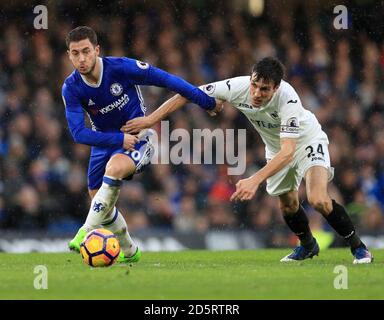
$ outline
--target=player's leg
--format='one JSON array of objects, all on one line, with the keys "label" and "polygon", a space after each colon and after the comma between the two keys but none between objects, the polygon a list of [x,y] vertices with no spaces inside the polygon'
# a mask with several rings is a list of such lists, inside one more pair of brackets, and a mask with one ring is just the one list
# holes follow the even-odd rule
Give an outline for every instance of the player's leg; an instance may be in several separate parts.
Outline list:
[{"label": "player's leg", "polygon": [[300,239],[300,245],[290,254],[281,259],[282,262],[302,260],[309,258],[311,258],[319,253],[319,248],[317,242],[313,236],[309,226],[309,222],[304,209],[299,202],[298,191],[293,190],[279,196],[280,209],[282,210],[284,219],[290,229]]},{"label": "player's leg", "polygon": [[[134,147],[137,149],[131,152],[123,149],[116,150],[112,156],[108,153],[94,149],[91,156],[88,174],[88,181],[89,193],[92,200],[91,208],[88,214],[86,222],[79,230],[75,238],[70,241],[69,246],[71,250],[79,251],[80,245],[87,232],[100,226],[101,225],[115,234],[119,240],[122,250],[118,261],[129,262],[137,262],[142,254],[131,238],[128,232],[128,228],[124,218],[120,212],[116,209],[115,204],[117,200],[118,194],[114,196],[113,207],[103,216],[98,214],[94,214],[92,208],[95,207],[94,203],[97,196],[105,197],[105,193],[100,195],[100,191],[110,179],[115,180],[120,184],[122,179],[131,176],[135,173],[140,172],[147,165],[148,165],[153,154],[153,146],[150,142],[150,139],[146,136]],[[117,166],[118,170],[114,170]]]},{"label": "player's leg", "polygon": [[122,183],[122,179],[127,176],[132,175],[135,171],[135,164],[130,158],[123,154],[116,154],[111,157],[106,166],[104,175],[102,180],[102,184],[92,199],[91,205],[84,227],[89,230],[95,229],[113,213],[112,211],[117,201]]},{"label": "player's leg", "polygon": [[[105,219],[101,224],[101,226],[109,230],[115,234],[119,241],[119,243],[122,249],[121,254],[119,258],[123,259],[126,255],[130,261],[128,262],[136,262],[140,259],[141,253],[139,249],[134,242],[129,234],[127,225],[125,220],[120,211],[115,207],[110,211],[110,212]],[[78,251],[80,250],[80,244],[84,239],[86,235],[90,230],[89,226],[82,226],[78,231],[75,237],[70,241],[69,246],[71,250]],[[89,189],[88,191],[91,199],[93,199],[99,189]]]},{"label": "player's leg", "polygon": [[120,192],[120,188],[122,183],[122,179],[133,174],[137,170],[133,160],[124,154],[118,153],[113,155],[106,165],[105,173],[103,178],[103,182],[99,190],[95,193],[91,189],[90,194],[94,194],[86,221],[83,227],[87,230],[95,229],[101,225],[114,233],[118,239],[122,250],[125,256],[130,257],[136,254],[138,249],[136,245],[128,233],[128,229],[124,218],[115,206]]},{"label": "player's leg", "polygon": [[368,263],[372,262],[373,258],[371,254],[356,233],[355,228],[351,220],[344,207],[336,202],[336,201],[330,198],[327,189],[329,178],[329,171],[327,168],[320,166],[312,166],[307,171],[305,175],[306,181],[306,188],[308,201],[313,208],[321,213],[327,221],[339,235],[343,237],[350,246],[352,253],[355,257],[354,263]]},{"label": "player's leg", "polygon": [[318,247],[316,242],[313,237],[308,225],[308,220],[303,208],[299,204],[298,189],[302,179],[298,171],[294,161],[289,166],[285,167],[273,176],[267,179],[267,191],[270,196],[279,196],[280,207],[283,213],[284,219],[289,227],[299,238],[303,245],[299,246],[290,254],[281,259],[282,262],[297,260],[301,260],[312,257],[313,255],[318,254]]},{"label": "player's leg", "polygon": [[135,170],[135,166],[132,160],[122,154],[113,156],[111,157],[110,153],[104,151],[102,152],[97,152],[93,149],[94,152],[91,156],[88,173],[88,182],[89,194],[92,200],[90,209],[84,224],[78,231],[74,238],[69,243],[69,247],[71,250],[78,251],[80,250],[80,245],[86,234],[93,229],[99,228],[103,221],[109,218],[113,211],[113,209],[117,200],[122,180],[121,176],[125,174],[130,175]]},{"label": "player's leg", "polygon": [[[111,151],[109,150],[98,148],[93,147],[91,150],[91,156],[89,161],[88,174],[88,186],[89,194],[92,200],[102,184],[106,165],[109,160],[111,156]],[[80,227],[74,238],[67,244],[70,250],[80,252],[80,245],[86,235],[91,229],[84,225]]]},{"label": "player's leg", "polygon": [[280,208],[283,214],[284,220],[291,230],[299,239],[302,246],[312,248],[315,241],[313,237],[309,226],[309,222],[304,209],[299,202],[298,191],[291,191],[287,193],[279,196],[279,200]]},{"label": "player's leg", "polygon": [[[68,244],[69,249],[75,251],[79,252],[80,250],[80,245],[84,239],[86,235],[90,230],[89,230],[83,225],[78,231],[75,236]],[[88,192],[91,199],[93,199],[94,196],[98,190],[99,189],[89,189]]]},{"label": "player's leg", "polygon": [[78,231],[76,235],[69,243],[69,248],[72,250],[79,251],[80,244],[85,235],[91,230],[98,228],[104,220],[108,218],[113,211],[112,210],[116,203],[122,181],[121,175],[129,175],[133,173],[135,169],[134,162],[129,158],[123,154],[119,154],[112,156],[107,152],[95,152],[91,156],[88,173],[88,183],[89,193],[92,199],[91,206],[84,224]]},{"label": "player's leg", "polygon": [[115,206],[110,214],[102,223],[102,227],[103,227],[113,232],[118,239],[120,244],[121,250],[119,258],[119,262],[138,262],[141,256],[141,251],[131,237],[128,231],[128,227],[126,222],[123,216],[119,210]]},{"label": "player's leg", "polygon": [[[103,221],[102,225],[106,228],[114,233],[118,237],[122,250],[119,257],[119,262],[126,262],[130,263],[139,261],[141,256],[141,252],[131,238],[128,232],[128,228],[124,218],[120,212],[116,208],[112,211],[110,216]],[[152,145],[147,137],[143,137],[135,147],[135,151],[127,151],[123,150],[117,151],[122,155],[130,159],[135,164],[135,169],[134,173],[139,173],[149,164],[154,150]],[[131,173],[125,177],[130,177],[133,173]]]}]

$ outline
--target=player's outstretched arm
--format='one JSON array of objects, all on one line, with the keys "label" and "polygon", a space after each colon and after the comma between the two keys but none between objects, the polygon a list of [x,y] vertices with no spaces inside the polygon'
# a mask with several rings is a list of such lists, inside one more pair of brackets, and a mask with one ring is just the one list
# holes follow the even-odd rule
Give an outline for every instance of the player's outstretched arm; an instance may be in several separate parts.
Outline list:
[{"label": "player's outstretched arm", "polygon": [[161,106],[148,116],[144,117],[140,117],[127,121],[125,125],[120,128],[122,132],[136,133],[141,130],[152,127],[154,125],[165,118],[170,114],[181,108],[187,101],[187,99],[178,94],[177,94],[162,104]]},{"label": "player's outstretched arm", "polygon": [[[136,133],[144,129],[149,128],[164,119],[187,103],[188,100],[179,94],[177,94],[162,104],[161,106],[148,116],[144,117],[139,117],[128,121],[125,125],[121,127],[121,131],[127,133]],[[206,110],[212,117],[221,111],[223,107],[223,101],[216,99],[216,107],[212,110]]]},{"label": "player's outstretched arm", "polygon": [[250,177],[245,179],[240,180],[236,185],[236,191],[232,195],[230,199],[231,201],[235,201],[239,200],[242,201],[251,200],[255,194],[260,184],[270,177],[277,173],[292,161],[295,152],[296,146],[296,139],[288,138],[281,138],[281,148],[279,152],[260,170]]},{"label": "player's outstretched arm", "polygon": [[167,88],[177,93],[206,110],[213,110],[216,104],[214,99],[198,88],[180,77],[143,62],[127,58],[122,58],[122,67],[125,72],[125,75],[136,85],[150,85]]}]

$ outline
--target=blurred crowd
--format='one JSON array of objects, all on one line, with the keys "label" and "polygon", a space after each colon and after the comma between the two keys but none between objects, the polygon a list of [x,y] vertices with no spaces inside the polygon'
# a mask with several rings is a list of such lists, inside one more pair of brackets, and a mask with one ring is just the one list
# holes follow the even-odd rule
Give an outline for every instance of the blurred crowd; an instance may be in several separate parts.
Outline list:
[{"label": "blurred crowd", "polygon": [[[315,114],[329,137],[331,161],[335,169],[335,177],[329,188],[331,195],[346,206],[361,231],[375,233],[383,232],[384,227],[384,41],[382,36],[356,24],[348,30],[334,30],[332,10],[315,12],[313,16],[307,16],[304,7],[292,6],[293,14],[285,14],[274,7],[268,7],[262,16],[256,18],[243,10],[235,11],[229,1],[184,1],[156,2],[128,1],[92,2],[93,8],[85,7],[82,1],[52,1],[48,8],[50,16],[48,30],[35,30],[32,26],[33,13],[30,6],[8,6],[5,21],[0,28],[0,229],[41,230],[48,233],[73,232],[84,222],[89,204],[86,179],[89,147],[74,143],[68,131],[61,94],[63,80],[73,71],[66,54],[65,37],[68,31],[79,25],[90,25],[98,34],[103,56],[125,56],[140,59],[184,78],[197,85],[241,75],[248,75],[253,64],[266,55],[279,57],[286,67],[286,78],[299,93],[305,107]],[[183,232],[234,229],[245,229],[270,232],[284,227],[277,199],[267,195],[263,185],[250,203],[232,204],[228,200],[239,178],[248,177],[265,164],[264,147],[259,136],[242,114],[228,104],[220,116],[211,118],[197,106],[189,104],[169,118],[171,129],[184,128],[191,132],[193,128],[247,128],[246,173],[242,176],[227,176],[227,165],[181,165],[154,164],[122,187],[118,206],[124,214],[133,233],[150,228]],[[149,114],[173,94],[165,89],[141,87]],[[327,228],[321,215],[313,212],[304,200],[313,228]],[[383,20],[383,10],[376,8],[379,21]],[[304,183],[299,194],[305,199]]]}]

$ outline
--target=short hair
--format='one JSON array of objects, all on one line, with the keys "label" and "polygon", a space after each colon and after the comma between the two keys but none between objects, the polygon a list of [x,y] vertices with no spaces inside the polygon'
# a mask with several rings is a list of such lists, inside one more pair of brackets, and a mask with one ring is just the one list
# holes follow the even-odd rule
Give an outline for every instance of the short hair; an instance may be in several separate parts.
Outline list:
[{"label": "short hair", "polygon": [[71,42],[77,42],[85,39],[89,39],[93,46],[97,46],[98,42],[96,33],[93,29],[87,26],[79,26],[68,33],[66,37],[66,44],[68,49]]},{"label": "short hair", "polygon": [[276,85],[274,86],[279,85],[284,75],[284,67],[282,63],[277,59],[273,57],[266,57],[261,60],[256,64],[252,67],[252,73],[250,74],[256,74],[256,80],[258,80],[262,79],[269,82],[272,81]]}]

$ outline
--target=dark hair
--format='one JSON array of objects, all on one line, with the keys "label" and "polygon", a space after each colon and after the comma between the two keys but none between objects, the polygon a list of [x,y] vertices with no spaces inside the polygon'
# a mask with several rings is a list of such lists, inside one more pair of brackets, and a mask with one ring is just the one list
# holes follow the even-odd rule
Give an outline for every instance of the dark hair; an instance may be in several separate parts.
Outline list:
[{"label": "dark hair", "polygon": [[284,67],[282,63],[277,59],[272,57],[266,57],[261,60],[256,64],[252,67],[252,74],[256,73],[256,80],[258,80],[262,79],[269,82],[270,81],[274,81],[272,82],[276,85],[274,86],[279,85],[284,75]]},{"label": "dark hair", "polygon": [[66,44],[68,49],[71,42],[77,42],[85,39],[89,39],[93,46],[96,46],[98,43],[97,36],[94,30],[91,28],[87,26],[79,26],[69,32],[66,38]]}]

